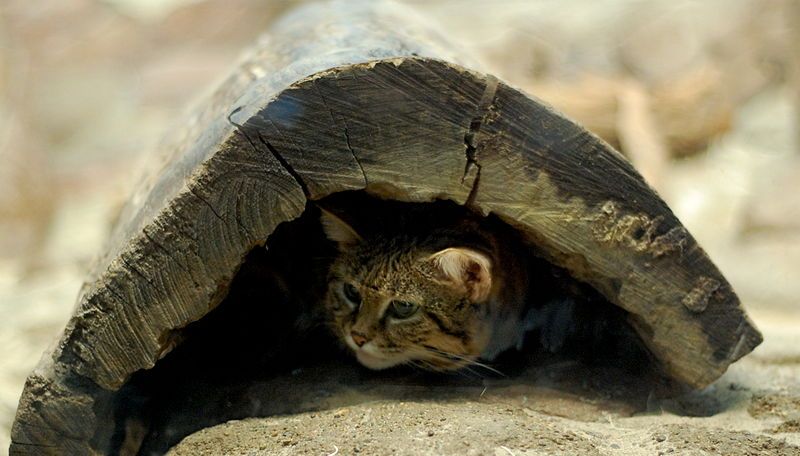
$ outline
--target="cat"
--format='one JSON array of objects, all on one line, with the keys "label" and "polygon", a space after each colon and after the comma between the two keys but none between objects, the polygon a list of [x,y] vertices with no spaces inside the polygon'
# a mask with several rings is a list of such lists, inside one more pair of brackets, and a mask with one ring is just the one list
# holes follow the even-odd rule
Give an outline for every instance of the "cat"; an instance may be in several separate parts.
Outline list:
[{"label": "cat", "polygon": [[349,223],[329,210],[321,209],[321,223],[326,236],[338,246],[338,253],[331,265],[323,304],[331,330],[364,367],[377,370],[408,364],[435,371],[454,371],[484,360],[490,361],[507,349],[521,345],[524,329],[522,321],[528,299],[530,280],[522,252],[526,248],[515,239],[513,231],[496,220],[479,216],[453,203],[441,201],[427,204],[395,203],[383,202],[379,213],[360,207],[360,214],[371,213],[358,224]]}]

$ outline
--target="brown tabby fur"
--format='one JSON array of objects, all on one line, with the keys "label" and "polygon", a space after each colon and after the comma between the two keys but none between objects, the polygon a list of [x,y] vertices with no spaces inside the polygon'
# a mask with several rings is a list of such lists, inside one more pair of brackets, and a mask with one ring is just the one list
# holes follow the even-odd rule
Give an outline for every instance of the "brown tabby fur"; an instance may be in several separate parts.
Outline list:
[{"label": "brown tabby fur", "polygon": [[[453,203],[414,204],[384,202],[380,212],[370,211],[370,217],[357,217],[362,223],[349,223],[323,209],[322,222],[328,237],[337,242],[339,250],[330,271],[324,305],[332,331],[356,356],[363,365],[377,370],[401,364],[410,364],[433,370],[455,370],[477,362],[478,358],[491,359],[504,350],[520,343],[522,332],[520,320],[525,306],[528,281],[523,252],[524,248],[511,229],[495,219],[479,217]],[[398,319],[390,308],[394,299],[419,305],[412,317]],[[449,273],[436,258],[436,254],[456,256],[462,274]],[[361,304],[352,303],[343,289],[348,283],[360,294]]]}]

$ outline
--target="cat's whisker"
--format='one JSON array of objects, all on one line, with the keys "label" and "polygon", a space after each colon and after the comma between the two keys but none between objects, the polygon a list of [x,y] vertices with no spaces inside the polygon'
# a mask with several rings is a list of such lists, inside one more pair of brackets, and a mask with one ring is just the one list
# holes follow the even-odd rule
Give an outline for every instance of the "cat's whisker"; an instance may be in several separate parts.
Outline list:
[{"label": "cat's whisker", "polygon": [[428,352],[436,354],[442,356],[457,359],[465,362],[467,366],[475,366],[480,367],[498,375],[505,377],[507,377],[507,375],[496,369],[483,363],[481,363],[471,358],[441,350],[434,347],[427,346],[423,346]]},{"label": "cat's whisker", "polygon": [[425,361],[423,361],[423,365],[426,369],[428,371],[435,371],[439,370],[436,368],[436,366],[429,362]]},{"label": "cat's whisker", "polygon": [[472,360],[466,360],[469,364],[467,365],[472,366],[474,366],[479,367],[494,374],[498,375],[502,377],[507,377],[507,375],[497,369],[485,364]]},{"label": "cat's whisker", "polygon": [[[470,368],[467,364],[457,363],[458,367],[456,370],[444,368],[429,361],[421,359],[415,361],[421,363],[421,364],[426,371],[441,372],[449,372],[469,379],[480,378],[484,378],[481,374]],[[425,357],[443,361],[452,364],[454,359],[441,354],[433,352],[418,349],[413,351]]]},{"label": "cat's whisker", "polygon": [[421,360],[411,360],[406,363],[411,365],[413,365],[412,366],[424,371],[428,371],[435,370],[433,365],[428,362]]},{"label": "cat's whisker", "polygon": [[445,358],[438,354],[415,348],[409,351],[413,355],[419,356],[419,358],[413,360],[425,366],[425,369],[430,371],[441,372],[445,370],[441,367],[434,364],[423,358],[432,358],[445,361],[452,362],[452,360]]}]

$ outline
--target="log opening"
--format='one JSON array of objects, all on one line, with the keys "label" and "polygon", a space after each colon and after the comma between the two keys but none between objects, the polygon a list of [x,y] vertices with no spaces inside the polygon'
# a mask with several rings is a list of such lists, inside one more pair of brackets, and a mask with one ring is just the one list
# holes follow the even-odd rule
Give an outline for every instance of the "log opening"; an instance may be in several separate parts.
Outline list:
[{"label": "log opening", "polygon": [[[469,370],[447,374],[433,374],[402,366],[383,372],[370,371],[357,364],[320,322],[325,318],[319,313],[318,302],[326,284],[327,269],[337,249],[325,237],[320,227],[318,206],[310,203],[299,219],[279,225],[264,246],[252,249],[230,284],[226,298],[204,318],[172,334],[174,348],[151,369],[138,372],[117,392],[113,407],[115,427],[109,445],[113,454],[162,454],[192,432],[231,420],[326,409],[332,396],[343,395],[339,384],[374,392],[360,400],[390,399],[414,393],[413,386],[423,385],[441,393],[467,386],[484,385],[484,381],[537,382],[530,374],[544,366],[565,362],[585,366],[559,380],[561,389],[580,382],[589,368],[617,370],[619,384],[635,380],[654,389],[668,384],[628,323],[629,315],[563,269],[537,257],[534,244],[526,253],[536,263],[536,286],[541,290],[529,306],[549,323],[528,332],[522,350],[511,349],[491,365],[504,375],[488,369]],[[378,205],[391,204],[393,212],[412,205],[417,208],[430,204],[390,202],[368,197],[362,192],[332,195],[337,205],[370,212]],[[456,203],[437,203],[455,207]]]}]

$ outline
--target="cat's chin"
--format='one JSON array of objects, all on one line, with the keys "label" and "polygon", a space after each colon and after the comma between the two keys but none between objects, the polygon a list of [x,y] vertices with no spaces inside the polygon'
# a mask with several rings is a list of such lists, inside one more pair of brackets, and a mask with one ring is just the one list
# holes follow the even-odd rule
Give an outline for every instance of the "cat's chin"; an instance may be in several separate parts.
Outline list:
[{"label": "cat's chin", "polygon": [[374,356],[360,350],[360,351],[355,352],[356,357],[360,364],[372,370],[382,370],[401,364],[397,360]]}]

